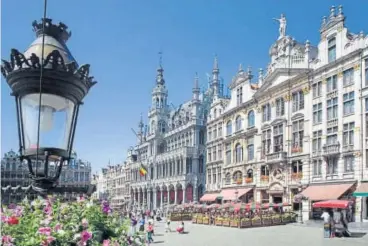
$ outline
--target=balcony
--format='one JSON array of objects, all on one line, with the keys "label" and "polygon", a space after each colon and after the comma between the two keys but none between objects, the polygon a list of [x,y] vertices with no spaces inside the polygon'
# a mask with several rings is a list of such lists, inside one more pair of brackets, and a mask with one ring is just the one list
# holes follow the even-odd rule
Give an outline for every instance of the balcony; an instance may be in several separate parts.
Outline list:
[{"label": "balcony", "polygon": [[294,154],[299,154],[303,152],[303,148],[301,147],[294,147],[291,149],[291,153]]},{"label": "balcony", "polygon": [[354,151],[354,145],[345,145],[342,147],[342,151],[345,152],[350,152]]},{"label": "balcony", "polygon": [[326,156],[331,156],[338,155],[340,152],[340,143],[336,143],[334,144],[325,144],[323,147],[323,155]]},{"label": "balcony", "polygon": [[279,152],[268,154],[266,156],[266,162],[269,163],[283,162],[286,161],[287,153],[283,151],[280,152]]}]

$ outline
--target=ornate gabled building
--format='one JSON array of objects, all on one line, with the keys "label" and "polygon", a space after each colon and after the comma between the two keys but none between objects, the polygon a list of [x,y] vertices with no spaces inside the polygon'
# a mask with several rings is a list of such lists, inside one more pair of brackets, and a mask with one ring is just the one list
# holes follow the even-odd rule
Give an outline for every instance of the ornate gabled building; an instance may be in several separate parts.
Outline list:
[{"label": "ornate gabled building", "polygon": [[[168,104],[168,93],[163,74],[163,69],[161,64],[157,71],[156,84],[152,92],[152,105],[148,113],[148,126],[144,127],[142,118],[140,122],[137,134],[139,141],[137,146],[131,150],[130,156],[135,156],[137,160],[131,163],[131,197],[136,208],[162,208],[168,204],[178,204],[198,201],[205,189],[205,149],[206,139],[205,135],[208,111],[214,97],[220,97],[222,93],[222,85],[219,76],[217,57],[214,63],[212,78],[209,82],[209,88],[204,92],[200,92],[198,75],[195,78],[192,93],[192,99],[173,109]],[[140,177],[139,170],[142,164],[147,168],[148,174]]]},{"label": "ornate gabled building", "polygon": [[[1,161],[1,181],[2,203],[7,204],[13,202],[19,202],[28,194],[28,198],[31,198],[37,194],[32,190],[28,167],[20,163],[19,154],[11,150],[5,154]],[[65,198],[69,198],[77,196],[77,190],[83,190],[79,188],[85,188],[86,192],[91,182],[91,165],[89,162],[78,159],[77,155],[74,151],[72,158],[72,161],[67,165],[63,166],[63,168],[59,178],[58,187],[62,187],[71,188],[68,190],[73,190],[75,187],[76,194],[72,193],[64,194]],[[43,168],[41,161],[36,166],[33,162],[33,168],[39,170]],[[55,166],[50,164],[50,173],[55,172]]]},{"label": "ornate gabled building", "polygon": [[[306,199],[302,202],[303,220],[313,217],[314,212],[311,205],[314,201],[330,199],[352,199],[353,192],[358,186],[359,194],[368,194],[368,185],[363,182],[368,180],[368,128],[367,124],[368,100],[368,37],[362,32],[356,35],[351,33],[345,26],[345,17],[340,6],[337,10],[332,6],[329,18],[325,17],[320,30],[321,39],[317,47],[311,45],[309,41],[299,42],[286,34],[286,18],[282,15],[280,19],[280,36],[269,50],[270,60],[265,75],[261,69],[257,81],[252,81],[252,74],[250,70],[246,72],[240,67],[238,72],[230,84],[232,99],[212,104],[207,130],[208,139],[207,150],[207,176],[206,185],[208,193],[202,197],[202,201],[214,201],[219,198],[223,200],[241,200],[247,202],[294,202],[294,195],[301,192]],[[355,220],[368,219],[368,197],[356,197],[355,202]],[[220,122],[222,127],[217,127]]]}]

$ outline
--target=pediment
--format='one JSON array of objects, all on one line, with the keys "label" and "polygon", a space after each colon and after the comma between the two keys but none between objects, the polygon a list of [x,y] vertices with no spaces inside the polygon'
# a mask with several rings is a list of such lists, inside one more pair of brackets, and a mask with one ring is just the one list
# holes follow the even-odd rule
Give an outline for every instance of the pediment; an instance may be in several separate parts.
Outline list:
[{"label": "pediment", "polygon": [[271,122],[271,126],[273,126],[281,124],[285,122],[286,122],[288,121],[284,118],[278,118],[276,119]]},{"label": "pediment", "polygon": [[304,118],[304,114],[302,113],[298,113],[294,115],[291,117],[292,122],[294,120],[296,120]]},{"label": "pediment", "polygon": [[269,124],[264,124],[261,128],[261,130],[263,130],[271,128],[271,125]]}]

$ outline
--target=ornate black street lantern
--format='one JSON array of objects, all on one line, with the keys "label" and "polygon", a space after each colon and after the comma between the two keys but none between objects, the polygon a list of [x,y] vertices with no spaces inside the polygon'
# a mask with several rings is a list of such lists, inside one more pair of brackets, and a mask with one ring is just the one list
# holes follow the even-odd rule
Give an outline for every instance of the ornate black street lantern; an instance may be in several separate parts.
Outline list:
[{"label": "ornate black street lantern", "polygon": [[33,188],[41,192],[55,187],[60,175],[63,165],[67,164],[70,159],[78,117],[79,107],[89,90],[96,82],[89,75],[89,64],[79,66],[68,49],[65,43],[71,35],[65,24],[61,23],[57,25],[53,24],[51,19],[42,19],[42,23],[32,22],[37,38],[23,54],[15,49],[11,49],[10,62],[3,60],[1,71],[12,91],[16,104],[21,161],[27,161],[30,176],[33,181]]}]

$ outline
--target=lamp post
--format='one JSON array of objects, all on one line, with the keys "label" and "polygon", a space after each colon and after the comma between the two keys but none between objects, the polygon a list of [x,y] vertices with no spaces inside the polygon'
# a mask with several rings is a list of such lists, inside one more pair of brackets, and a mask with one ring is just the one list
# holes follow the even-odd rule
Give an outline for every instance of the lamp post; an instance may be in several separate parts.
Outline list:
[{"label": "lamp post", "polygon": [[79,66],[67,47],[65,43],[72,34],[67,31],[67,27],[64,23],[53,24],[51,19],[43,18],[41,23],[33,21],[33,28],[37,38],[23,54],[15,49],[11,49],[10,62],[3,60],[1,71],[12,91],[12,95],[15,99],[17,117],[20,158],[22,162],[27,162],[29,174],[32,181],[32,188],[40,193],[44,193],[55,187],[60,175],[63,165],[68,164],[72,151],[80,104],[92,86],[96,83],[89,74],[89,64]]}]

